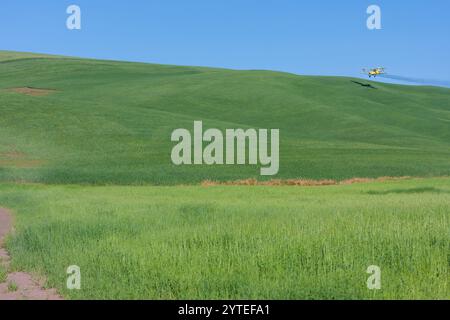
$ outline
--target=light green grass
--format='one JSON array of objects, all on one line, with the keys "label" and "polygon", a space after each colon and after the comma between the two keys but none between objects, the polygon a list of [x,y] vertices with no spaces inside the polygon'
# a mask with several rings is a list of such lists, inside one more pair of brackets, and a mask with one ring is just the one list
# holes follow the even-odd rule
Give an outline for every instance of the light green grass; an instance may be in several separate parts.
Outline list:
[{"label": "light green grass", "polygon": [[[12,267],[47,275],[49,285],[58,288],[67,298],[181,299],[214,298],[273,299],[446,299],[450,297],[449,290],[450,178],[442,178],[322,187],[121,187],[115,186],[99,187],[26,185],[4,184],[0,186],[0,203],[13,209],[16,217],[16,232],[7,245],[13,257]],[[82,291],[69,291],[65,289],[68,265],[80,265],[82,274]],[[366,268],[376,264],[382,269],[382,290],[368,291]]]},{"label": "light green grass", "polygon": [[16,292],[18,289],[18,287],[16,283],[14,282],[9,282],[8,285],[8,291],[11,292]]},{"label": "light green grass", "polygon": [[[0,263],[0,283],[4,283],[2,282],[6,281],[7,277],[7,271],[6,267],[1,264]],[[1,260],[0,262],[1,263]]]},{"label": "light green grass", "polygon": [[[450,176],[450,89],[372,83],[375,89],[362,86],[354,81],[368,81],[339,77],[315,77],[265,71],[238,71],[208,68],[185,67],[80,59],[6,52],[0,52],[0,181],[23,181],[64,184],[191,184],[206,180],[233,180],[259,177],[259,166],[173,166],[169,155],[174,144],[170,140],[171,131],[178,128],[192,128],[194,120],[203,120],[205,128],[280,128],[280,172],[276,178],[342,179],[356,177],[400,176]],[[34,97],[12,92],[7,88],[28,87],[58,90],[53,94],[43,97]],[[39,164],[24,166],[25,160],[40,160]],[[9,156],[14,151],[22,152],[20,159]]]}]

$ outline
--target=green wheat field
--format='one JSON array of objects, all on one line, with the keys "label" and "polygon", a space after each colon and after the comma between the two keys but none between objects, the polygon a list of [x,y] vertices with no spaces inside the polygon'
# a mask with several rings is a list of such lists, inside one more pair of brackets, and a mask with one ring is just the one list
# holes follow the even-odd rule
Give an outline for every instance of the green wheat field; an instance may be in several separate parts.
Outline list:
[{"label": "green wheat field", "polygon": [[[29,272],[47,280],[47,286],[56,288],[66,299],[450,299],[450,89],[374,83],[345,77],[313,77],[266,71],[245,71],[94,60],[0,51],[0,206],[12,210],[16,230],[7,238],[6,246],[12,257],[11,269]],[[244,179],[272,179],[259,176],[259,166],[176,166],[171,163],[171,132],[178,128],[192,128],[194,120],[202,120],[206,128],[280,128],[280,171],[276,179],[333,179],[338,181],[351,178],[404,177],[410,178],[316,187],[270,186],[205,186],[200,183],[206,180],[222,182]],[[66,268],[71,265],[81,266],[82,290],[68,290]],[[372,265],[380,266],[382,285],[381,290],[368,290],[366,269]]]}]

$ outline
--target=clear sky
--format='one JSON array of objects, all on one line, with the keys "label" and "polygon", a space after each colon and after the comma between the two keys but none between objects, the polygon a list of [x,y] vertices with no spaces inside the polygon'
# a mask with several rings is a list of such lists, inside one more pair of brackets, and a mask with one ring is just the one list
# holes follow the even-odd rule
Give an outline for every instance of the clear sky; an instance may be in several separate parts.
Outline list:
[{"label": "clear sky", "polygon": [[[148,0],[41,0],[37,1],[21,0],[0,0],[0,49],[7,50],[50,53],[86,57],[150,62],[167,64],[209,66],[239,69],[266,69],[292,72],[300,74],[361,76],[361,67],[386,66],[390,73],[411,77],[430,79],[450,80],[450,0],[345,0],[341,1],[329,0]],[[67,7],[72,4],[80,5],[82,13],[82,29],[69,31],[66,27]],[[382,30],[369,30],[366,26],[367,15],[366,10],[370,4],[380,5],[382,12]]]}]

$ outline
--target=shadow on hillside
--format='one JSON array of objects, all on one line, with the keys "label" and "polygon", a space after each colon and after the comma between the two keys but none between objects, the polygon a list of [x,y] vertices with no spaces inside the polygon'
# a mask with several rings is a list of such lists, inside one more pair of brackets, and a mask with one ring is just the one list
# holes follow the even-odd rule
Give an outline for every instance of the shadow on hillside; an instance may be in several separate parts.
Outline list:
[{"label": "shadow on hillside", "polygon": [[424,187],[420,188],[402,189],[397,189],[382,191],[376,191],[372,190],[365,193],[372,195],[377,195],[398,194],[408,194],[429,193],[450,193],[450,191],[439,189],[432,187]]},{"label": "shadow on hillside", "polygon": [[351,82],[359,85],[363,87],[365,87],[373,89],[377,89],[377,88],[373,86],[374,85],[368,83],[364,83],[357,81],[351,80]]}]

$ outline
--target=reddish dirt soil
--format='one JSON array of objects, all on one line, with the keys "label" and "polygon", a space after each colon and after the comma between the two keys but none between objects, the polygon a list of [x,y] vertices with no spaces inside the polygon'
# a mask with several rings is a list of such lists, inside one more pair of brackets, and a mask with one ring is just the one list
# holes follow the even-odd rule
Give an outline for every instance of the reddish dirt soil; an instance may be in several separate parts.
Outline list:
[{"label": "reddish dirt soil", "polygon": [[55,92],[57,91],[55,90],[47,89],[43,89],[27,87],[17,87],[19,88],[14,88],[8,89],[13,92],[27,95],[32,96],[46,96]]},{"label": "reddish dirt soil", "polygon": [[[22,272],[7,273],[5,282],[0,283],[0,300],[62,300],[62,297],[58,295],[55,289],[44,289],[42,283],[35,280],[30,274]],[[2,270],[8,270],[10,262],[10,257],[7,251],[3,247],[3,242],[7,234],[11,232],[12,228],[12,218],[7,210],[0,208],[0,266]]]}]

